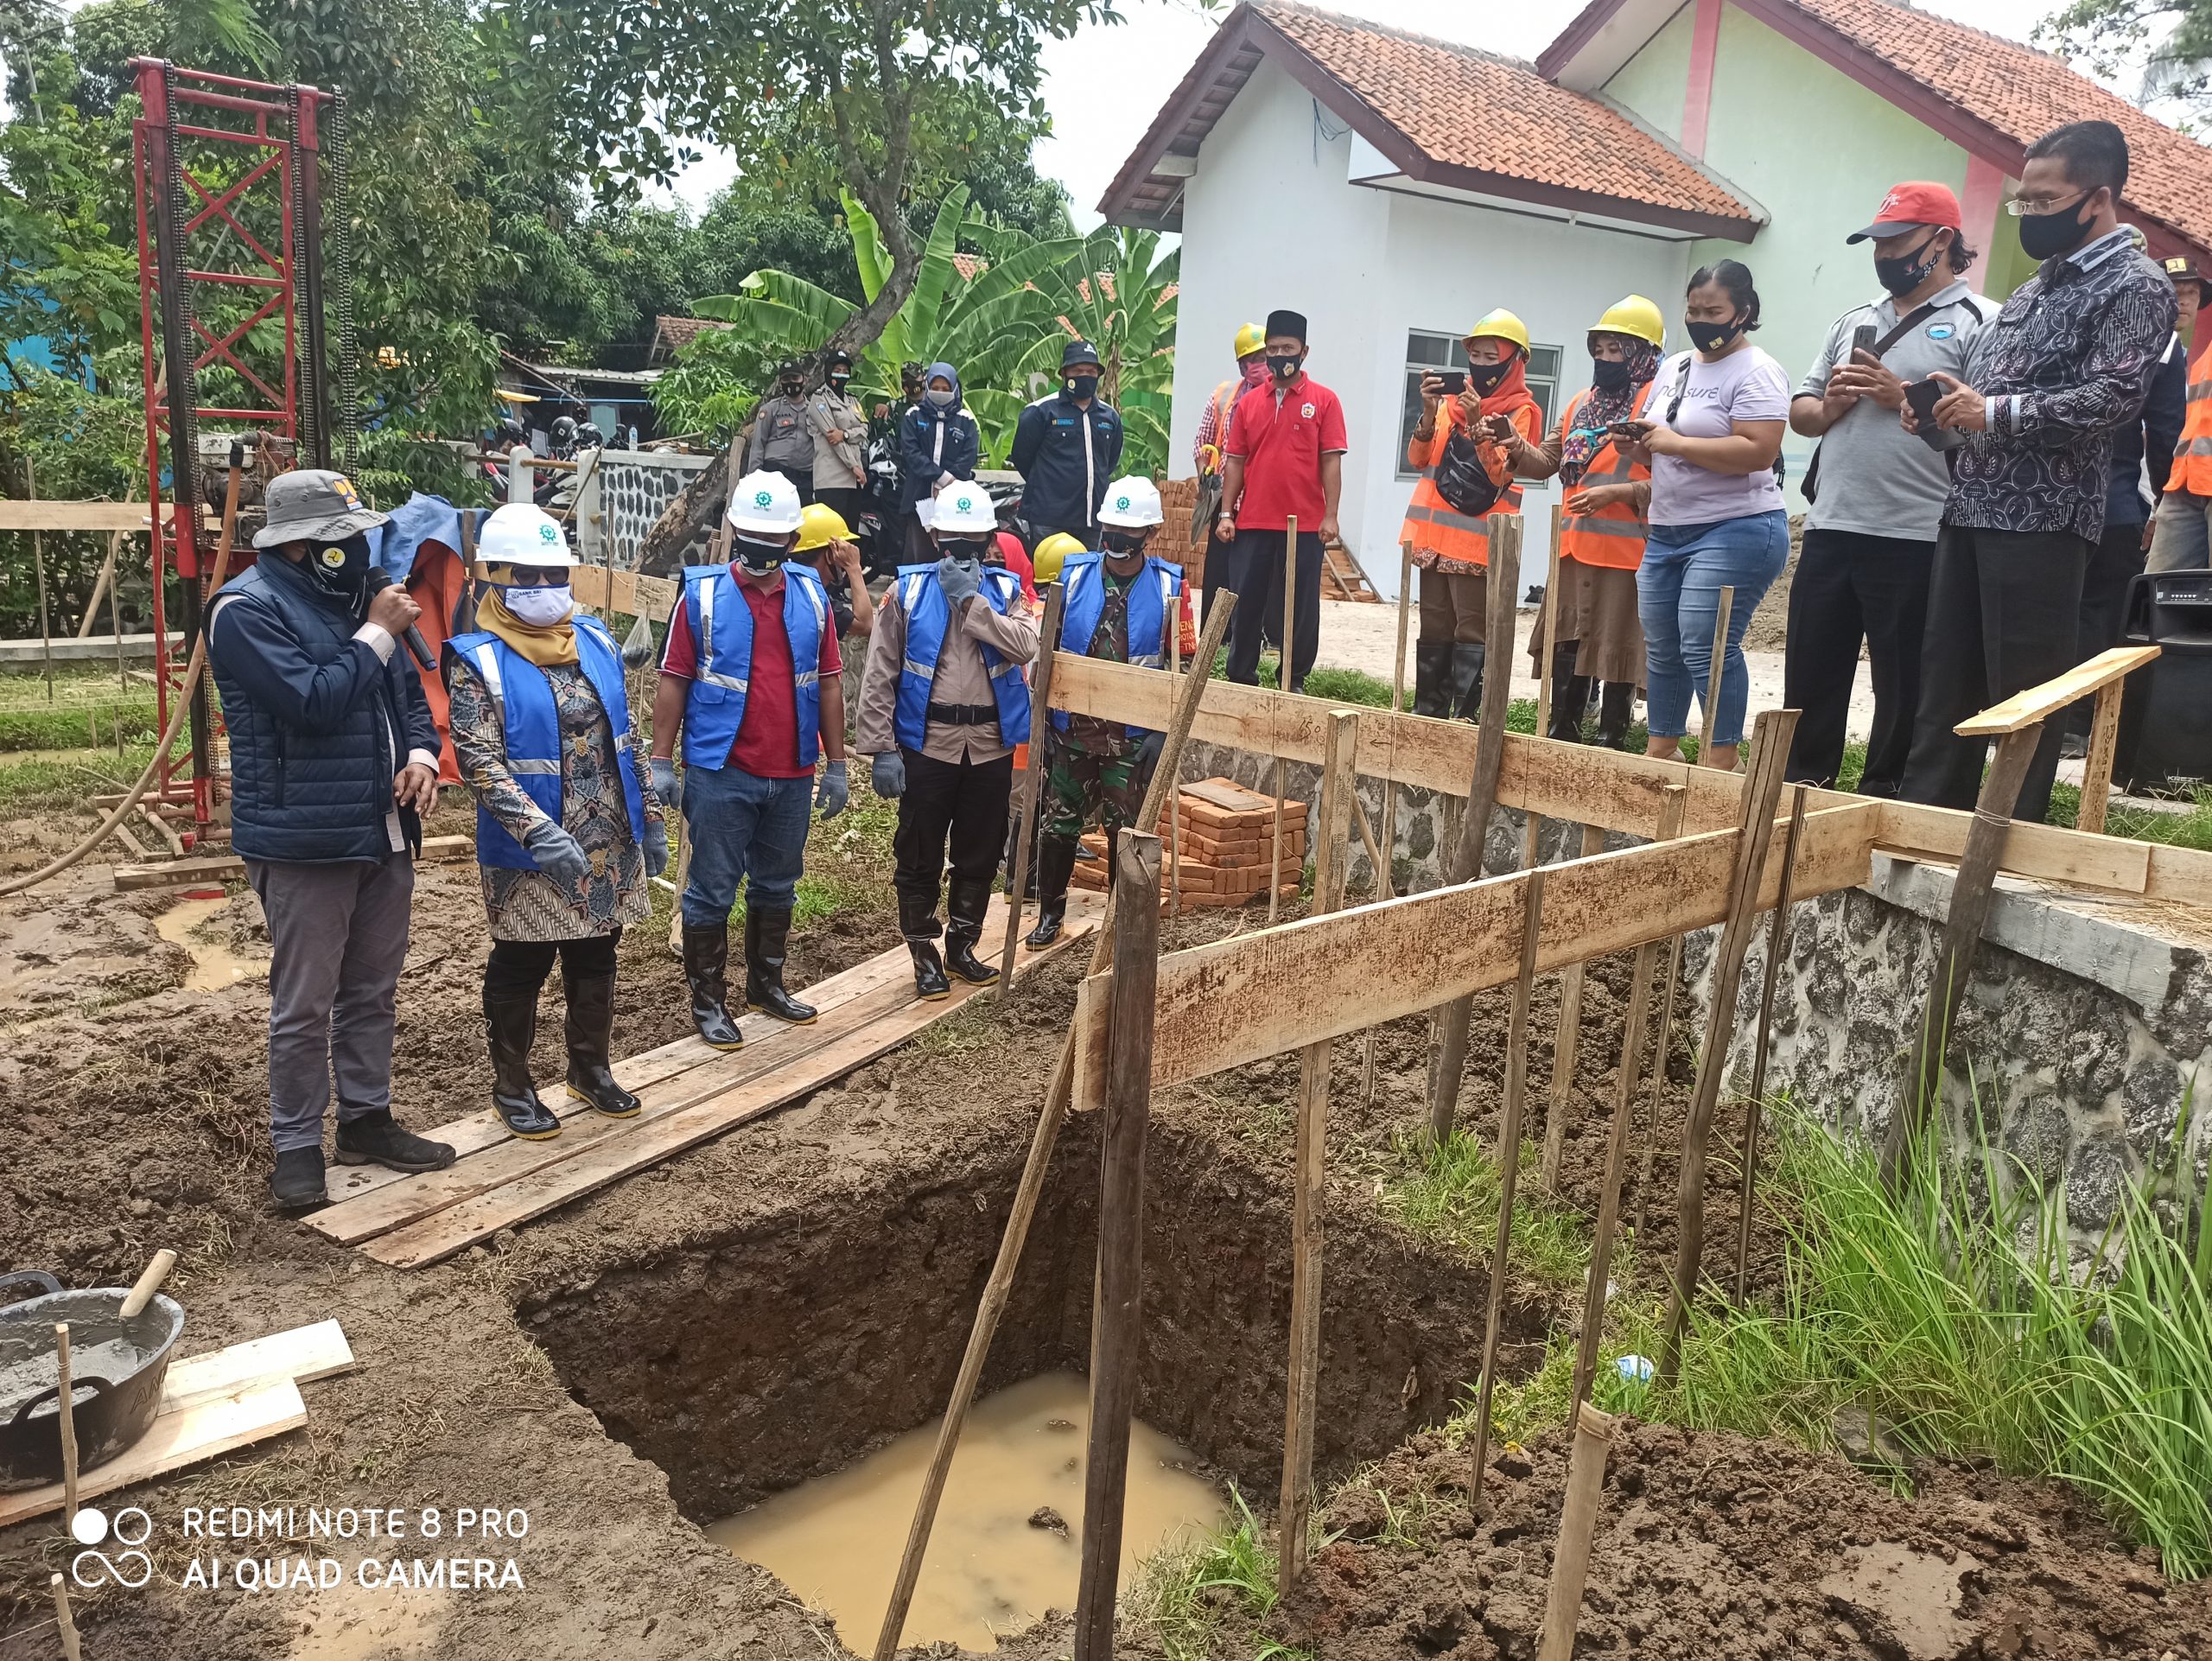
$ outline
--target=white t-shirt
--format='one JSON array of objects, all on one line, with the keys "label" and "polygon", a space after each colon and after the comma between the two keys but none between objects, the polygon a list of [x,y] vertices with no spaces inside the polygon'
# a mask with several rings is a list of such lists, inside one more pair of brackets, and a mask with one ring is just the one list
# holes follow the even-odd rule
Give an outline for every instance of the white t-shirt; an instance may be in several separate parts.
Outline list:
[{"label": "white t-shirt", "polygon": [[[1726,437],[1737,422],[1786,421],[1790,397],[1789,379],[1777,361],[1756,346],[1748,346],[1710,364],[1688,350],[1666,359],[1655,378],[1643,417],[1690,437]],[[1745,475],[1719,473],[1670,455],[1653,457],[1649,523],[1658,526],[1717,522],[1783,508],[1783,490],[1771,468]]]}]

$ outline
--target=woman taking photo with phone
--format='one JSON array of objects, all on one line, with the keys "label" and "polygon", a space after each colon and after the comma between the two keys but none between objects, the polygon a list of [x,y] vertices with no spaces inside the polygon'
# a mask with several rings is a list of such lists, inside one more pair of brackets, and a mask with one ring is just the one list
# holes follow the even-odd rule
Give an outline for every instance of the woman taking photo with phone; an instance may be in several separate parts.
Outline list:
[{"label": "woman taking photo with phone", "polygon": [[[1558,593],[1546,592],[1544,607],[1560,606],[1553,662],[1549,737],[1579,742],[1593,682],[1602,684],[1597,741],[1612,748],[1625,748],[1635,693],[1643,678],[1645,648],[1638,616],[1637,572],[1645,548],[1645,512],[1650,493],[1649,468],[1628,460],[1612,428],[1643,414],[1662,355],[1664,321],[1656,302],[1632,294],[1607,309],[1587,335],[1593,385],[1570,401],[1551,436],[1538,446],[1516,438],[1508,444],[1516,474],[1526,479],[1560,477],[1566,487]],[[1541,611],[1529,648],[1539,677],[1548,671],[1541,660],[1548,620]]]},{"label": "woman taking photo with phone", "polygon": [[1473,719],[1479,702],[1486,649],[1484,622],[1490,525],[1494,516],[1518,512],[1522,497],[1503,441],[1533,439],[1541,430],[1541,412],[1525,385],[1528,331],[1515,314],[1500,309],[1481,319],[1464,340],[1469,369],[1422,376],[1423,411],[1408,444],[1408,463],[1421,474],[1400,532],[1421,571],[1414,713]]},{"label": "woman taking photo with phone", "polygon": [[[1640,617],[1645,639],[1649,755],[1677,757],[1694,698],[1703,700],[1715,649],[1724,652],[1712,747],[1700,763],[1735,770],[1748,698],[1748,671],[1739,644],[1754,609],[1787,561],[1788,531],[1777,462],[1789,410],[1789,382],[1780,365],[1746,338],[1759,324],[1760,302],[1749,270],[1738,261],[1725,259],[1695,271],[1687,291],[1683,321],[1693,347],[1661,365],[1643,417],[1613,429],[1630,442],[1630,461],[1648,460],[1652,473],[1648,536],[1637,576]],[[1715,640],[1719,590],[1734,589],[1726,640]]]}]

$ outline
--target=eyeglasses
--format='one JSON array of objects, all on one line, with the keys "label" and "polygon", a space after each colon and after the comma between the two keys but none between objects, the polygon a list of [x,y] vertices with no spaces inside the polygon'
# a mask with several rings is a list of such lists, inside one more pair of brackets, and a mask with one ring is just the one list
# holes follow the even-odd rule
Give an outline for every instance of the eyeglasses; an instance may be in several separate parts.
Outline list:
[{"label": "eyeglasses", "polygon": [[2032,199],[2015,198],[2004,203],[2005,211],[2013,218],[2045,215],[2078,204],[2094,192],[2083,190],[2067,199]]}]

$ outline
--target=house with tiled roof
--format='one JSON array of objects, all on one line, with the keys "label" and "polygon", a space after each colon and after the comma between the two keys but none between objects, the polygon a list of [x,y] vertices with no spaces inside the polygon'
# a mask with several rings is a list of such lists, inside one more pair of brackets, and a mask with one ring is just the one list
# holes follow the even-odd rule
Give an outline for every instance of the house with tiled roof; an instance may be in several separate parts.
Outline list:
[{"label": "house with tiled roof", "polygon": [[[1187,474],[1198,417],[1231,362],[1234,330],[1281,305],[1308,314],[1312,372],[1342,397],[1354,449],[1344,471],[1344,533],[1379,582],[1395,576],[1393,544],[1414,481],[1402,457],[1421,370],[1459,361],[1458,339],[1473,319],[1500,305],[1521,314],[1532,334],[1530,381],[1550,415],[1588,381],[1587,326],[1624,293],[1650,295],[1672,318],[1689,271],[1725,254],[1751,266],[1765,302],[1760,343],[1795,374],[1810,364],[1834,317],[1878,294],[1867,248],[1844,244],[1897,180],[1939,180],[1960,194],[1978,288],[2001,297],[2033,270],[2002,207],[2034,137],[2070,119],[2110,118],[2128,133],[2133,159],[2124,216],[2143,230],[2152,253],[2212,261],[2212,153],[2040,51],[1885,0],[1592,0],[1533,64],[1282,0],[1246,0],[1231,12],[1110,184],[1099,209],[1112,222],[1179,231],[1184,238],[1172,471]],[[1791,436],[1784,455],[1799,477],[1809,442]],[[1546,517],[1554,491],[1531,488],[1525,511]]]}]

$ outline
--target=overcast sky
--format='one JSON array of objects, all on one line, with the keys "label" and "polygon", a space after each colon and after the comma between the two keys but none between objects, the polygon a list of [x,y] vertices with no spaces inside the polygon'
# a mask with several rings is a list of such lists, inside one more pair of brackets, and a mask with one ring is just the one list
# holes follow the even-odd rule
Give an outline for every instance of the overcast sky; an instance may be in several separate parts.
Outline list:
[{"label": "overcast sky", "polygon": [[[1201,12],[1193,0],[1119,0],[1127,21],[1111,27],[1087,26],[1071,40],[1047,43],[1044,52],[1046,102],[1053,117],[1053,133],[1035,150],[1036,167],[1067,187],[1079,226],[1096,224],[1096,205],[1107,185],[1218,24]],[[1320,0],[1331,10],[1531,59],[1581,10],[1581,0],[1481,0],[1459,5],[1439,4],[1437,0]],[[1923,9],[2023,41],[2053,6],[2038,0],[1933,0]],[[679,179],[675,194],[697,209],[731,177],[734,162],[725,152],[697,164]]]}]

